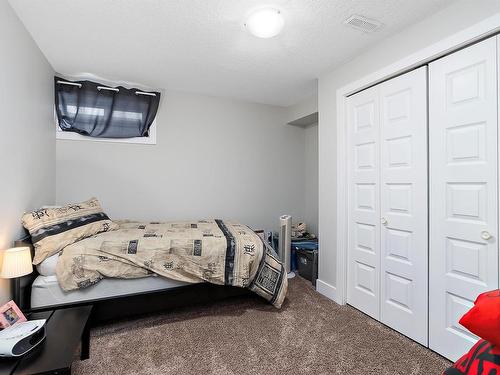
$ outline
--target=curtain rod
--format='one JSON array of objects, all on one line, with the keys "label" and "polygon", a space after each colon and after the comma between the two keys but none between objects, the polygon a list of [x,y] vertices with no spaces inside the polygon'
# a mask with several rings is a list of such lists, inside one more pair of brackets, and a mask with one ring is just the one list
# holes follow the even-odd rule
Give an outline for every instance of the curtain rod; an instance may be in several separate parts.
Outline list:
[{"label": "curtain rod", "polygon": [[119,89],[117,88],[113,88],[102,86],[98,86],[97,89],[98,91],[105,90],[119,92]]},{"label": "curtain rod", "polygon": [[[57,83],[60,84],[67,85],[76,86],[80,88],[82,87],[82,84],[58,80]],[[119,92],[119,88],[113,88],[102,86],[98,86],[97,88],[99,91],[104,90]],[[157,97],[155,93],[148,92],[136,91],[135,94],[138,95],[154,96]]]},{"label": "curtain rod", "polygon": [[135,94],[138,95],[156,96],[156,94],[154,93],[146,92],[136,91]]},{"label": "curtain rod", "polygon": [[82,86],[82,84],[71,82],[62,81],[58,80],[57,83],[60,84],[75,86],[79,87],[80,89]]}]

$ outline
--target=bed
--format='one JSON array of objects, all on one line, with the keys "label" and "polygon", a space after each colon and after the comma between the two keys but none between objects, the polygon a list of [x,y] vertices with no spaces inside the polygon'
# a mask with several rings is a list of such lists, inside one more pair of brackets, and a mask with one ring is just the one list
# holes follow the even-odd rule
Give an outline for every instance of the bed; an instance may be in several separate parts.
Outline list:
[{"label": "bed", "polygon": [[252,292],[262,297],[277,308],[281,307],[286,294],[287,284],[286,271],[273,250],[254,232],[247,226],[217,219],[170,223],[125,221],[113,222],[103,213],[96,199],[92,199],[80,204],[51,209],[36,210],[23,216],[23,223],[31,235],[18,242],[16,246],[29,245],[33,250],[33,257],[37,271],[23,278],[18,299],[20,306],[25,309],[37,310],[65,306],[90,304],[94,306],[93,321],[96,322],[197,303],[211,301]]},{"label": "bed", "polygon": [[[32,274],[20,278],[20,288],[16,299],[22,311],[39,311],[83,305],[93,305],[91,325],[94,325],[118,319],[127,318],[149,313],[154,313],[180,307],[206,303],[211,303],[234,297],[249,298],[256,298],[249,290],[237,287],[212,285],[208,283],[189,284],[159,277],[150,277],[130,280],[124,279],[106,279],[90,288],[66,293],[61,289],[54,275],[50,276],[40,275],[36,267]],[[14,243],[16,247],[29,246],[34,257],[34,250],[29,234]]]}]

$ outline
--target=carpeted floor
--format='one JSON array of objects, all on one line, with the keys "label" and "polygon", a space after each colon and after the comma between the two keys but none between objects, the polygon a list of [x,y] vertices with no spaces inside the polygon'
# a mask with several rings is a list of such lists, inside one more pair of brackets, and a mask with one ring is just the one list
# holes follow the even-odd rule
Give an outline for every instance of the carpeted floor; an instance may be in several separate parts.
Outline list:
[{"label": "carpeted floor", "polygon": [[348,306],[342,307],[315,292],[308,281],[297,277],[291,280],[287,300],[281,310],[277,310],[258,298],[246,297],[219,302],[206,306],[187,308],[130,321],[124,321],[97,328],[92,331],[91,348],[91,359],[81,362],[75,362],[73,368],[74,375],[185,374],[346,374],[391,374],[440,374],[450,364],[446,360]]}]

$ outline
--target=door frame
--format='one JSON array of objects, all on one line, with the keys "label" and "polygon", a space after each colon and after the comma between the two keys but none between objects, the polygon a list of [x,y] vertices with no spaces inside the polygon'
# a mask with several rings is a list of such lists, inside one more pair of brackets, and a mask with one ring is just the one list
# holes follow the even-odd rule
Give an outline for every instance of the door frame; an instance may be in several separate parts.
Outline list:
[{"label": "door frame", "polygon": [[419,67],[427,64],[432,61],[500,32],[500,12],[476,24],[404,58],[394,63],[346,85],[336,91],[337,125],[336,131],[337,139],[337,184],[337,209],[336,222],[337,238],[336,243],[337,253],[336,286],[332,286],[318,279],[318,291],[342,305],[346,305],[347,295],[348,237],[349,210],[348,205],[349,200],[348,188],[350,176],[348,172],[349,154],[347,147],[348,138],[346,110],[346,100],[348,96]]}]

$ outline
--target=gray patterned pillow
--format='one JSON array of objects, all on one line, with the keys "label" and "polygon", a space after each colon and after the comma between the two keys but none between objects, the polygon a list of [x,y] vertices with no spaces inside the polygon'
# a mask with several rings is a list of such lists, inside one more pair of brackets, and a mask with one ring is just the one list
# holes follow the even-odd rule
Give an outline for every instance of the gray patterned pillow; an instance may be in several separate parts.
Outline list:
[{"label": "gray patterned pillow", "polygon": [[92,198],[87,201],[80,203],[66,205],[61,207],[43,208],[24,214],[22,220],[23,225],[30,233],[35,250],[35,255],[33,260],[33,264],[37,265],[47,258],[59,252],[65,247],[77,241],[94,235],[103,232],[118,229],[118,225],[111,221],[107,215],[103,212],[101,206],[96,198]]}]

